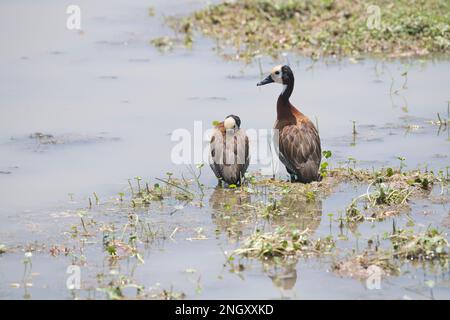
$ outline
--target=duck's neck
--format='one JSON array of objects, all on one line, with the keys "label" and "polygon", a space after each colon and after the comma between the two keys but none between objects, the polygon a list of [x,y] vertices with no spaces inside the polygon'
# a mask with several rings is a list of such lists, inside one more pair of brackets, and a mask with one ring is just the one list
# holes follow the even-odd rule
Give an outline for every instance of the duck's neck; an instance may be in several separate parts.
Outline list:
[{"label": "duck's neck", "polygon": [[288,83],[283,85],[283,89],[279,97],[286,105],[290,105],[289,100],[290,97],[293,91],[294,85],[294,79],[290,79]]},{"label": "duck's neck", "polygon": [[292,113],[293,109],[295,109],[291,104],[289,100],[294,88],[294,81],[292,78],[287,84],[283,85],[283,90],[280,95],[277,102],[277,109],[278,119],[286,118],[290,118],[293,116]]}]

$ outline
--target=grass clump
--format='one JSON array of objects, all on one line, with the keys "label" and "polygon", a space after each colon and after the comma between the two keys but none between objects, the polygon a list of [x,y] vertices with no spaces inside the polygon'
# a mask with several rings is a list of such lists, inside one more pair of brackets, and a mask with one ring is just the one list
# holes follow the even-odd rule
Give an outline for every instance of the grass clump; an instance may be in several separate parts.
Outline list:
[{"label": "grass clump", "polygon": [[189,202],[193,200],[195,196],[194,192],[188,189],[189,181],[185,180],[179,180],[171,177],[171,174],[167,174],[168,178],[164,179],[157,178],[157,180],[163,184],[155,183],[152,187],[146,182],[145,187],[141,186],[141,177],[135,177],[137,187],[132,184],[131,179],[129,182],[131,193],[131,203],[133,207],[144,205],[148,205],[153,202],[172,198],[180,201]]},{"label": "grass clump", "polygon": [[246,257],[262,259],[294,257],[300,255],[310,255],[330,252],[334,247],[335,244],[333,239],[329,238],[315,240],[311,240],[308,234],[309,230],[307,229],[303,231],[295,230],[287,230],[284,228],[278,228],[275,232],[262,233],[260,230],[256,232],[245,241],[241,248],[237,249],[233,252],[233,255],[242,255]]},{"label": "grass clump", "polygon": [[367,207],[370,208],[383,205],[386,206],[394,206],[403,205],[407,202],[408,198],[412,191],[407,188],[396,188],[382,183],[377,185],[375,190],[372,192],[368,192],[365,196],[367,203]]},{"label": "grass clump", "polygon": [[228,56],[239,59],[250,60],[258,54],[268,54],[275,57],[284,51],[295,51],[316,57],[323,55],[337,55],[388,54],[395,56],[426,55],[432,53],[447,53],[450,46],[450,5],[448,1],[433,0],[427,1],[402,0],[394,2],[382,0],[358,0],[354,1],[336,0],[307,1],[295,0],[235,0],[209,6],[205,9],[196,12],[176,24],[178,30],[190,35],[194,26],[206,35],[221,41],[226,45],[234,48],[234,52]]},{"label": "grass clump", "polygon": [[[408,209],[407,201],[412,192],[412,188],[396,188],[390,185],[380,183],[375,186],[375,191],[370,191],[371,184],[370,184],[366,193],[354,199],[353,200],[346,210],[347,222],[360,222],[366,220],[366,215],[360,211],[364,210],[368,212],[371,218],[379,219],[379,220],[399,214],[403,210]],[[358,204],[359,202],[363,202],[362,208]]]},{"label": "grass clump", "polygon": [[393,248],[395,252],[395,257],[404,258],[412,260],[432,260],[436,259],[448,262],[448,251],[450,246],[445,234],[434,228],[428,228],[425,232],[418,234],[414,234],[412,230],[397,229],[389,237],[389,239],[392,243]]},{"label": "grass clump", "polygon": [[354,200],[346,210],[346,217],[348,222],[358,222],[363,221],[365,220],[365,216],[361,212],[357,206],[355,201]]},{"label": "grass clump", "polygon": [[177,41],[176,39],[168,37],[158,37],[150,40],[150,44],[154,47],[159,51],[163,53],[168,52],[173,50]]},{"label": "grass clump", "polygon": [[[346,210],[347,220],[352,222],[363,221],[366,217],[360,210],[367,210],[370,218],[381,219],[396,215],[409,208],[409,203],[410,198],[415,197],[428,196],[434,183],[439,182],[439,177],[430,172],[422,172],[419,170],[406,171],[402,172],[401,169],[395,170],[391,168],[370,172],[356,169],[347,170],[343,169],[338,169],[334,171],[334,176],[341,181],[348,181],[355,180],[361,182],[369,182],[367,192],[354,199]],[[440,183],[444,185],[449,181],[444,181]],[[357,206],[363,201],[363,205]]]}]

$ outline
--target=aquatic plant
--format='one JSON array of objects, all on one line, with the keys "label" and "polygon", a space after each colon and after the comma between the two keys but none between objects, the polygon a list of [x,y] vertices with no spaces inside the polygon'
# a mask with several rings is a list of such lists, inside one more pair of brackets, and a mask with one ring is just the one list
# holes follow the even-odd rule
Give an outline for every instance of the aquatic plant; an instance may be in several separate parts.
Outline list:
[{"label": "aquatic plant", "polygon": [[148,16],[152,17],[155,16],[156,12],[155,8],[153,7],[149,7],[148,10]]},{"label": "aquatic plant", "polygon": [[356,201],[352,201],[352,202],[346,210],[346,217],[348,222],[357,222],[364,221],[365,219],[365,217],[358,208],[356,204]]},{"label": "aquatic plant", "polygon": [[[245,184],[234,188],[209,188],[202,184],[201,168],[190,168],[188,180],[182,175],[180,179],[170,172],[150,183],[139,177],[130,180],[128,189],[109,199],[105,197],[90,209],[73,211],[76,224],[66,235],[70,244],[52,246],[49,254],[70,256],[75,264],[87,263],[96,243],[103,245],[98,256],[105,259],[111,273],[99,280],[98,288],[108,299],[183,299],[185,295],[172,290],[164,290],[158,287],[147,289],[134,281],[132,277],[118,273],[129,268],[122,268],[124,264],[132,265],[131,274],[145,262],[151,263],[150,257],[144,254],[145,250],[164,244],[166,240],[175,242],[186,241],[200,241],[225,235],[228,244],[236,244],[236,249],[230,253],[224,252],[230,271],[240,276],[252,258],[280,267],[306,257],[326,258],[326,263],[337,260],[332,269],[341,276],[351,276],[362,280],[371,273],[370,265],[383,269],[383,275],[397,275],[397,268],[402,267],[413,256],[439,256],[438,263],[444,263],[448,257],[448,243],[444,234],[427,234],[428,240],[419,234],[407,235],[398,230],[386,236],[381,246],[378,241],[375,249],[361,251],[358,246],[354,248],[348,240],[361,239],[366,235],[358,235],[357,225],[369,219],[375,228],[376,222],[385,213],[399,214],[398,206],[408,206],[408,200],[429,195],[433,184],[441,183],[446,187],[449,181],[444,170],[436,174],[426,171],[394,168],[362,169],[352,166],[333,168],[328,167],[322,181],[308,184],[295,184],[279,179],[270,179],[256,172],[247,174]],[[348,183],[358,185],[371,185],[368,191],[351,203],[346,211],[338,210],[336,214],[329,214],[330,234],[335,236],[316,238],[314,232],[328,212],[322,212],[321,201],[341,183]],[[177,220],[169,218],[189,216],[193,210],[211,214],[212,228],[196,221]],[[209,199],[208,212],[197,201],[204,196]],[[405,245],[413,240],[418,247],[426,248],[422,252]],[[335,231],[333,221],[339,221],[340,235],[334,235]],[[198,280],[195,284],[197,293],[203,288]],[[326,161],[330,160],[331,152],[323,154]],[[89,253],[83,253],[87,244],[91,245]],[[342,261],[342,253],[349,255]],[[427,266],[433,263],[430,257]]]},{"label": "aquatic plant", "polygon": [[334,240],[330,238],[311,240],[308,234],[309,230],[307,229],[302,231],[298,230],[288,230],[285,228],[278,228],[275,232],[264,233],[260,231],[257,231],[248,238],[239,249],[236,249],[233,253],[233,255],[242,255],[247,257],[251,257],[263,259],[278,257],[286,257],[306,254],[316,254],[330,252],[334,246]]},{"label": "aquatic plant", "polygon": [[332,154],[332,152],[328,150],[324,150],[322,153],[322,154],[325,159],[325,161],[322,161],[322,162],[320,166],[320,173],[322,177],[326,177],[326,176],[328,172],[328,165],[329,167],[328,159],[331,158]]},{"label": "aquatic plant", "polygon": [[[225,1],[195,12],[190,16],[179,19],[170,19],[169,24],[178,32],[191,34],[193,29],[197,29],[207,36],[217,39],[220,45],[233,47],[233,52],[224,55],[229,58],[248,61],[261,54],[265,54],[276,57],[286,50],[296,51],[314,57],[333,55],[345,55],[356,56],[364,54],[379,54],[395,56],[427,55],[433,53],[447,53],[450,46],[450,10],[448,2],[438,0],[414,2],[404,0],[393,2],[367,0],[349,1],[308,1],[292,0],[288,1],[278,0],[274,1],[264,0],[238,0],[236,1]],[[378,24],[369,23],[373,18],[373,12],[368,11],[369,6],[378,8],[380,13]]]},{"label": "aquatic plant", "polygon": [[413,230],[397,229],[387,238],[391,241],[395,256],[401,258],[411,259],[430,260],[438,259],[448,262],[448,258],[450,245],[444,233],[435,228],[428,228],[424,233],[415,234]]},{"label": "aquatic plant", "polygon": [[167,52],[173,50],[176,41],[177,40],[169,37],[158,37],[151,40],[150,39],[150,44],[160,51],[161,52]]},{"label": "aquatic plant", "polygon": [[400,161],[399,169],[401,173],[402,169],[406,166],[405,165],[406,158],[401,156],[397,156],[396,158]]},{"label": "aquatic plant", "polygon": [[375,207],[381,205],[393,206],[394,205],[401,205],[405,204],[412,191],[408,189],[402,188],[395,188],[389,185],[381,183],[376,185],[376,189],[372,192],[368,192],[365,196],[367,203],[367,207],[370,208]]}]

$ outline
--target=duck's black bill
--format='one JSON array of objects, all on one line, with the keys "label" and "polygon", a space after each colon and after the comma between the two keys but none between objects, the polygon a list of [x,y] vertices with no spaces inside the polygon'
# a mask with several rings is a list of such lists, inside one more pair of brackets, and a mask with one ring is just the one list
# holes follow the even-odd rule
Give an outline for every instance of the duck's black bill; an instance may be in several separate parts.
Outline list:
[{"label": "duck's black bill", "polygon": [[265,85],[271,83],[275,82],[274,81],[270,75],[268,76],[263,80],[257,83],[257,86],[260,86]]}]

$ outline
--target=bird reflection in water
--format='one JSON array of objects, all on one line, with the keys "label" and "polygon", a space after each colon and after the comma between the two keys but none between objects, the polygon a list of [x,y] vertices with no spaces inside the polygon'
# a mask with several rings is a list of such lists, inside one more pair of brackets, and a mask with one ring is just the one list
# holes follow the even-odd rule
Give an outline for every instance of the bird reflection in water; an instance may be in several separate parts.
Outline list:
[{"label": "bird reflection in water", "polygon": [[216,187],[209,200],[209,206],[212,212],[211,216],[214,223],[217,227],[217,230],[227,234],[228,240],[234,242],[239,239],[247,225],[252,222],[256,222],[252,207],[250,206],[251,202],[251,196],[249,193],[231,189],[227,189],[220,187]]},{"label": "bird reflection in water", "polygon": [[[219,231],[227,236],[228,241],[233,243],[239,240],[244,234],[249,235],[255,230],[256,226],[262,230],[268,231],[272,231],[279,227],[284,227],[288,229],[297,229],[301,231],[308,229],[312,235],[321,223],[322,215],[322,202],[319,200],[309,200],[300,194],[286,194],[274,202],[277,207],[282,211],[282,215],[276,215],[272,216],[268,219],[262,218],[262,207],[257,205],[261,200],[261,195],[250,194],[244,191],[223,188],[217,187],[209,199],[209,204],[212,214],[212,219]],[[275,262],[265,261],[262,265],[264,273],[270,278],[274,286],[281,291],[282,297],[292,297],[294,288],[297,281],[297,272],[296,268],[298,260],[294,258]]]},{"label": "bird reflection in water", "polygon": [[274,287],[280,291],[282,298],[295,298],[295,290],[294,290],[297,280],[297,270],[296,268],[298,261],[297,259],[289,259],[281,263],[263,263],[263,268],[264,274],[268,276],[271,280]]}]

